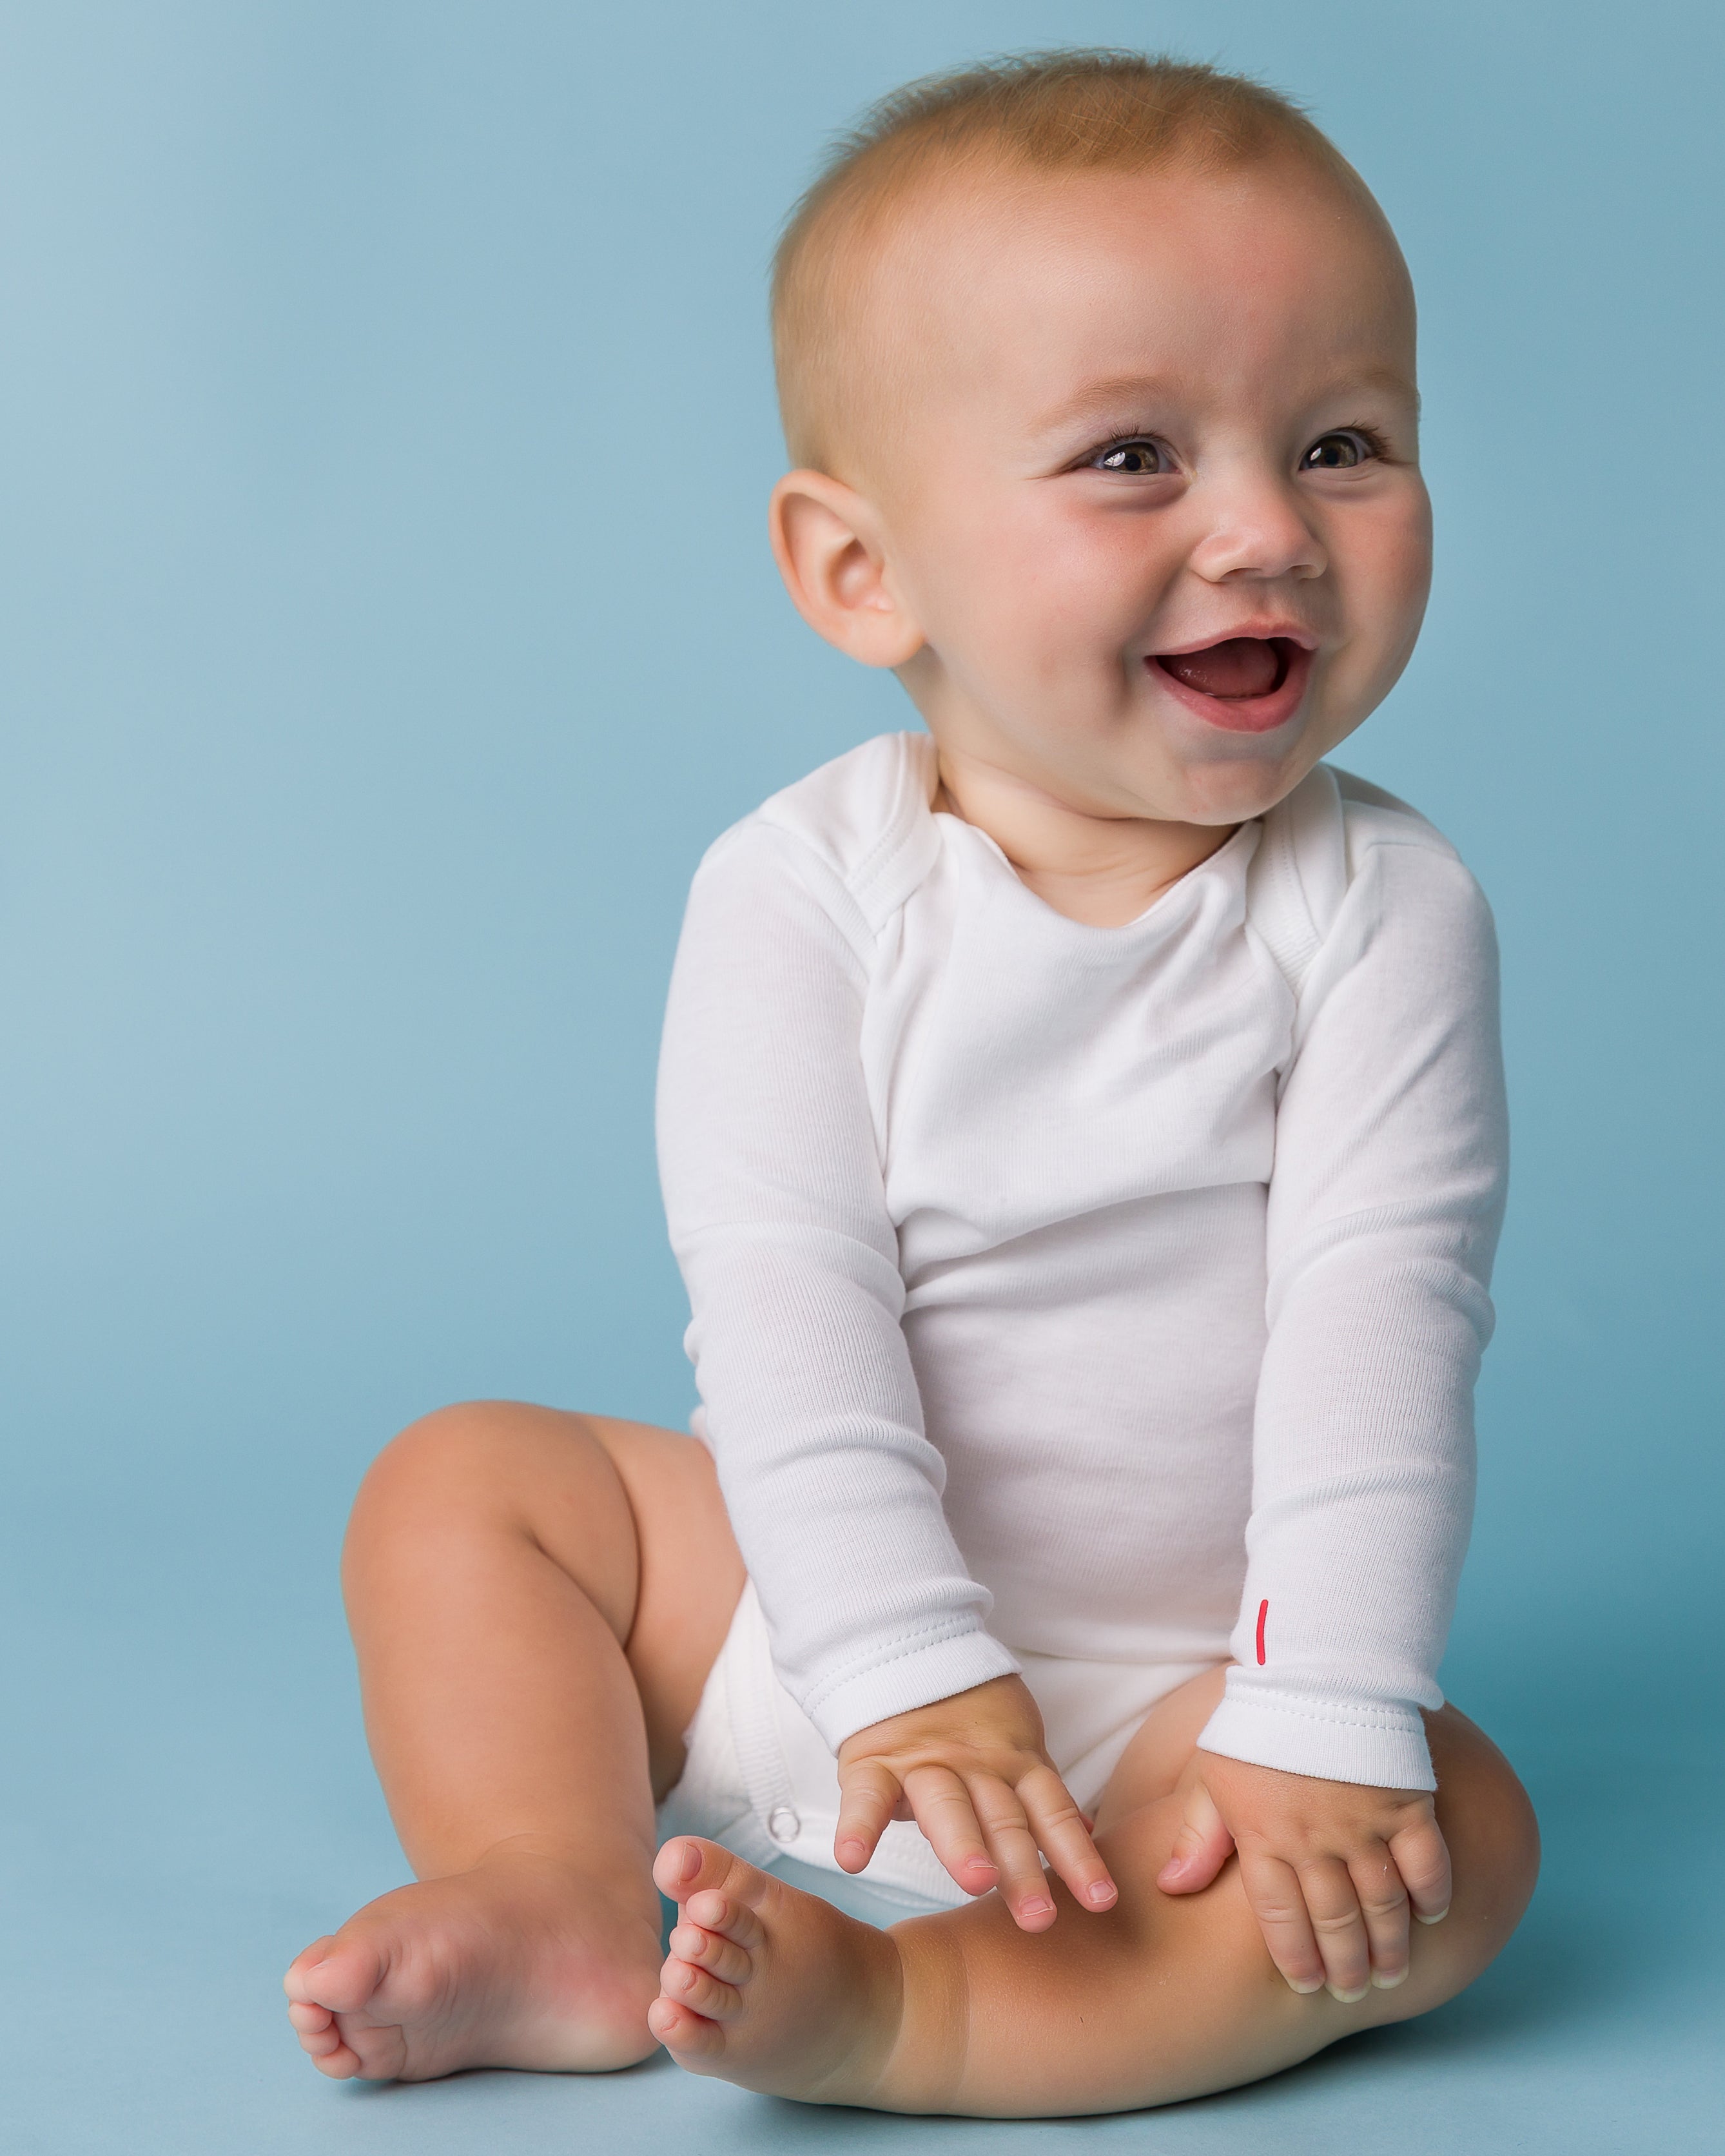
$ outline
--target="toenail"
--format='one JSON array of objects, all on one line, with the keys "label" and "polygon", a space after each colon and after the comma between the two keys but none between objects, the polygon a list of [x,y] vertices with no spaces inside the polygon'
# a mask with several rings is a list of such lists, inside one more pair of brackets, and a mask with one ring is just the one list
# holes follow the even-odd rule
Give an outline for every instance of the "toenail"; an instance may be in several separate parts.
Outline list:
[{"label": "toenail", "polygon": [[1376,1988],[1389,1989],[1395,1988],[1404,1981],[1409,1973],[1406,1968],[1392,1973],[1374,1971],[1372,1977],[1372,1984]]},{"label": "toenail", "polygon": [[701,1854],[697,1846],[692,1843],[686,1844],[680,1861],[677,1876],[679,1883],[685,1883],[698,1873],[701,1865]]},{"label": "toenail", "polygon": [[1370,1986],[1362,1986],[1356,1989],[1343,1989],[1331,1984],[1329,1989],[1332,1996],[1338,2003],[1348,2004],[1357,2003],[1366,1997]]}]

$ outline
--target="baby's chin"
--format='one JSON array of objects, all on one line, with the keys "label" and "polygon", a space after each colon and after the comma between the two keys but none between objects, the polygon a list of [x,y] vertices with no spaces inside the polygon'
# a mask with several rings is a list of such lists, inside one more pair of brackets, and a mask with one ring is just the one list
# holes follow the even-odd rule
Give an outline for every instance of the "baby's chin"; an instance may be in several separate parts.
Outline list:
[{"label": "baby's chin", "polygon": [[1207,738],[1192,740],[1184,726],[1150,726],[1117,764],[1117,798],[1130,798],[1143,804],[1137,812],[1153,819],[1205,827],[1232,826],[1262,816],[1288,796],[1327,752],[1329,737],[1316,726],[1295,722],[1267,735],[1210,733]]},{"label": "baby's chin", "polygon": [[1354,729],[1312,701],[1281,726],[1265,732],[1231,732],[1163,710],[1149,716],[1143,745],[1155,777],[1146,772],[1147,790],[1156,796],[1155,815],[1203,826],[1234,825],[1263,815],[1285,799],[1330,751]]},{"label": "baby's chin", "polygon": [[1214,757],[1181,764],[1172,780],[1156,789],[1165,806],[1161,812],[1167,819],[1208,827],[1237,824],[1262,816],[1287,797],[1319,761],[1322,750],[1314,742],[1301,741],[1290,744],[1278,755]]}]

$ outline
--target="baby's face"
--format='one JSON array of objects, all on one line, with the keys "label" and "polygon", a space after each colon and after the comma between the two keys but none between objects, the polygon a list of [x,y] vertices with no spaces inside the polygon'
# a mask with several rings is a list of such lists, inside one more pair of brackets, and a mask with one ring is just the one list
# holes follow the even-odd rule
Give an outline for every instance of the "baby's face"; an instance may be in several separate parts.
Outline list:
[{"label": "baby's face", "polygon": [[1404,269],[1388,239],[1335,187],[1290,161],[1221,175],[1093,173],[1003,179],[936,200],[876,289],[896,343],[914,353],[893,425],[858,478],[880,516],[891,585],[923,642],[899,672],[942,747],[984,760],[1088,813],[1220,825],[1262,813],[1365,718],[1402,672],[1417,634],[1430,582],[1430,505],[1416,462],[1414,309]]}]

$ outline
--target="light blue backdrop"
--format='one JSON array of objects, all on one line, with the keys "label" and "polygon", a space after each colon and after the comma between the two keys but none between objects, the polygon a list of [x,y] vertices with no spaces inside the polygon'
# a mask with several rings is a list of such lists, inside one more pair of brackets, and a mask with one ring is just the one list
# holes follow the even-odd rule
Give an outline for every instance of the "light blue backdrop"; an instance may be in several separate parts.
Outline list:
[{"label": "light blue backdrop", "polygon": [[1076,40],[1161,46],[1252,69],[1306,99],[1382,196],[1419,282],[1440,568],[1429,630],[1407,680],[1344,759],[1431,814],[1483,879],[1502,930],[1517,1160],[1485,1392],[1481,1516],[1448,1681],[1522,1764],[1548,1820],[1548,1880],[1522,1938],[1478,1992],[1422,2028],[1357,2046],[1250,2096],[1089,2131],[1152,2148],[1363,2147],[1384,2105],[1408,2150],[1699,2145],[1717,2122],[1715,1914],[1721,1400],[1719,275],[1725,17],[1708,4],[1357,0],[877,0],[870,8],[457,0],[9,0],[0,8],[0,1278],[6,1481],[5,2016],[26,2064],[0,2085],[0,2138],[26,2151],[662,2147],[680,2119],[703,2146],[1065,2144],[1081,2128],[935,2127],[793,2112],[649,2071],[599,2084],[501,2077],[371,2096],[319,2084],[279,2024],[278,1969],[305,1938],[401,1875],[364,1760],[333,1578],[341,1518],[366,1460],[396,1425],[446,1399],[501,1392],[676,1422],[691,1399],[654,1178],[649,1110],[657,1022],[684,887],[703,844],[768,791],[906,714],[896,689],[818,647],[779,592],[762,532],[778,455],[763,330],[763,270],[777,222],[831,131],[899,80],[983,51]]}]

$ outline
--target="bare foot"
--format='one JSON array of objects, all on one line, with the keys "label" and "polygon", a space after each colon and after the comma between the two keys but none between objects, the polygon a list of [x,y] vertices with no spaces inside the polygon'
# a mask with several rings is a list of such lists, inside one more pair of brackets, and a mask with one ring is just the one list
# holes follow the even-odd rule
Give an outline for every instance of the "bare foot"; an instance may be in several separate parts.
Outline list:
[{"label": "bare foot", "polygon": [[656,1882],[680,1907],[648,2024],[683,2067],[760,2092],[811,2102],[910,2111],[938,2107],[910,2084],[901,2056],[906,1972],[895,1935],[874,1930],[704,1840],[681,1836],[666,1844],[654,1868]]},{"label": "bare foot", "polygon": [[655,2048],[645,2020],[660,1959],[658,1904],[646,1881],[598,1881],[550,1857],[507,1849],[492,1853],[471,1871],[397,1889],[362,1908],[334,1935],[315,1942],[292,1964],[285,1979],[290,2020],[316,2067],[331,2078],[425,2080],[477,2066],[547,2071],[608,2070],[634,2063]]}]

